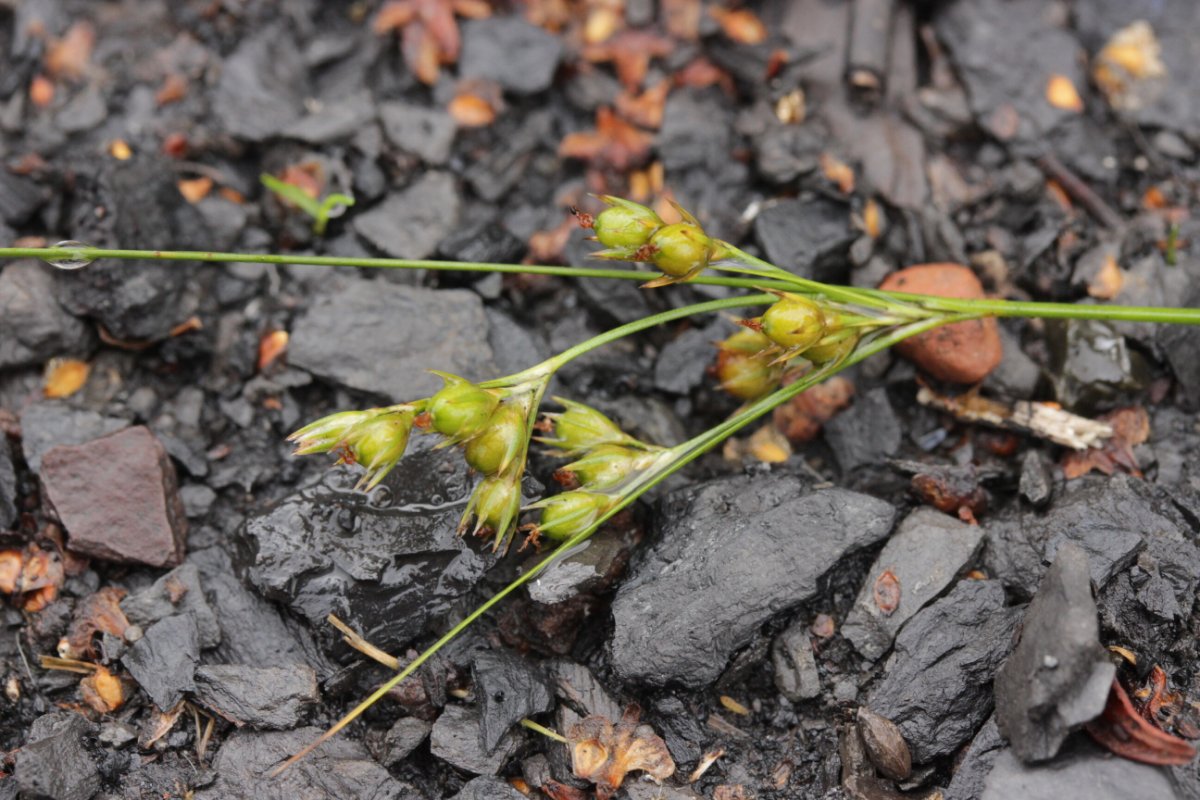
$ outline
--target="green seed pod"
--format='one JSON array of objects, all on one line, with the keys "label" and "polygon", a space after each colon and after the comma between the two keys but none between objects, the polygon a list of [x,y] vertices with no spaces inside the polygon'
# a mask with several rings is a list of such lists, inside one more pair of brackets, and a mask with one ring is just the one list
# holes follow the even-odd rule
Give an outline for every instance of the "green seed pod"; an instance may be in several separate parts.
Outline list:
[{"label": "green seed pod", "polygon": [[517,519],[520,509],[521,494],[517,481],[503,476],[492,476],[484,479],[473,489],[460,529],[464,531],[472,515],[475,519],[474,534],[486,530],[493,531],[500,540],[509,530]]},{"label": "green seed pod", "polygon": [[700,271],[708,265],[713,242],[700,227],[685,222],[666,226],[659,229],[649,240],[652,251],[650,258],[655,267],[667,275],[677,278],[687,277]]},{"label": "green seed pod", "polygon": [[606,495],[588,491],[576,490],[549,497],[534,506],[541,509],[541,517],[536,527],[537,533],[556,540],[567,539],[587,529],[606,511],[613,499]]},{"label": "green seed pod", "polygon": [[286,440],[297,443],[294,455],[307,455],[317,453],[328,452],[344,444],[348,433],[353,427],[379,413],[381,409],[371,409],[362,411],[349,411],[336,413],[314,421],[289,435]]},{"label": "green seed pod", "polygon": [[824,313],[820,305],[809,299],[798,295],[787,294],[768,308],[761,318],[762,332],[775,343],[787,349],[798,348],[802,350],[816,344],[826,334]]},{"label": "green seed pod", "polygon": [[482,431],[465,444],[465,459],[471,467],[486,475],[495,475],[503,471],[518,455],[522,446],[527,439],[526,420],[524,411],[517,404],[502,404],[489,417]]},{"label": "green seed pod", "polygon": [[611,419],[595,409],[577,402],[555,396],[554,400],[567,408],[563,413],[545,415],[552,421],[554,436],[539,439],[544,443],[561,449],[569,454],[587,450],[605,444],[622,444],[636,446],[642,444],[621,430]]},{"label": "green seed pod", "polygon": [[802,356],[815,364],[823,364],[837,360],[851,353],[857,345],[860,333],[854,329],[844,329],[824,337],[821,341],[802,352]]},{"label": "green seed pod", "polygon": [[437,373],[446,381],[445,386],[430,399],[427,409],[431,419],[432,426],[437,432],[460,441],[466,440],[479,433],[499,404],[499,398],[494,394],[460,378],[443,373]]},{"label": "green seed pod", "polygon": [[366,471],[356,488],[370,490],[383,479],[403,456],[413,424],[414,414],[411,410],[380,413],[354,426],[347,434],[344,445],[348,454],[342,459],[363,465]]},{"label": "green seed pod", "polygon": [[584,488],[596,490],[606,489],[618,485],[634,472],[644,468],[653,456],[645,452],[618,445],[601,445],[592,449],[582,458],[561,468],[562,472],[572,474]]},{"label": "green seed pod", "polygon": [[763,352],[773,344],[763,333],[744,327],[716,345],[718,349],[716,364],[712,371],[725,391],[740,400],[753,400],[778,387],[784,372],[783,364],[772,364],[775,355]]},{"label": "green seed pod", "polygon": [[761,332],[748,328],[741,328],[721,342],[717,343],[717,347],[722,351],[736,352],[754,355],[770,347],[774,344]]},{"label": "green seed pod", "polygon": [[593,227],[597,240],[606,247],[615,248],[638,248],[645,244],[664,223],[654,211],[637,203],[609,196],[601,197],[610,206],[595,217]]}]

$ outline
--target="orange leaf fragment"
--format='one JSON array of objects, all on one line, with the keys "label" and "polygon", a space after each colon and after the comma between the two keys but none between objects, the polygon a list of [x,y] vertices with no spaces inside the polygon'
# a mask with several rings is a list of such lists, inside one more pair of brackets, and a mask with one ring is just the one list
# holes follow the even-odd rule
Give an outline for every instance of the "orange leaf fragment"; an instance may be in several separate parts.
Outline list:
[{"label": "orange leaf fragment", "polygon": [[1110,254],[1106,258],[1103,265],[1095,277],[1088,285],[1087,292],[1089,296],[1100,299],[1110,300],[1118,296],[1122,289],[1125,281],[1123,273],[1120,269],[1114,256]]},{"label": "orange leaf fragment", "polygon": [[58,79],[78,79],[83,77],[90,61],[95,42],[95,31],[89,23],[82,21],[73,24],[62,38],[53,41],[47,48],[44,59],[44,66],[51,77]]},{"label": "orange leaf fragment", "polygon": [[653,58],[669,55],[674,49],[674,42],[653,32],[642,30],[624,30],[606,42],[586,45],[582,52],[584,59],[593,63],[612,62],[620,82],[630,91],[640,88]]},{"label": "orange leaf fragment", "polygon": [[32,103],[39,108],[46,108],[53,102],[55,91],[54,84],[44,75],[38,74],[31,80],[29,92],[29,96]]},{"label": "orange leaf fragment", "polygon": [[1118,110],[1135,110],[1154,94],[1137,91],[1145,83],[1166,79],[1167,71],[1161,57],[1161,47],[1150,24],[1143,20],[1136,20],[1114,34],[1096,56],[1093,61],[1092,78],[1104,94],[1112,107]]},{"label": "orange leaf fragment", "polygon": [[878,239],[882,232],[883,215],[879,204],[874,198],[869,198],[864,205],[862,214],[864,231],[867,235],[873,239]]},{"label": "orange leaf fragment", "polygon": [[264,334],[259,342],[257,366],[260,372],[264,370],[278,359],[286,350],[289,340],[289,333],[285,330],[274,330]]},{"label": "orange leaf fragment", "polygon": [[719,6],[710,6],[710,13],[720,26],[724,34],[732,40],[739,43],[752,45],[762,43],[767,37],[767,30],[760,18],[750,9],[727,10]]},{"label": "orange leaf fragment", "polygon": [[493,123],[496,117],[496,109],[486,99],[473,94],[460,94],[449,103],[448,111],[460,127],[484,127]]},{"label": "orange leaf fragment", "polygon": [[180,193],[190,204],[194,204],[205,198],[212,190],[214,183],[213,178],[206,176],[203,176],[192,179],[180,179],[177,183],[177,187]]},{"label": "orange leaf fragment", "polygon": [[23,568],[24,558],[21,551],[13,549],[0,551],[0,593],[11,594],[16,591],[20,574]]},{"label": "orange leaf fragment", "polygon": [[90,365],[80,360],[65,358],[54,358],[47,363],[44,374],[43,389],[43,395],[47,398],[63,398],[71,396],[84,386],[90,373]]},{"label": "orange leaf fragment", "polygon": [[855,183],[855,177],[854,170],[848,165],[830,153],[822,153],[819,157],[819,163],[825,178],[837,185],[842,194],[850,194],[854,191]]},{"label": "orange leaf fragment", "polygon": [[624,91],[616,98],[616,109],[625,119],[647,128],[656,129],[662,125],[666,99],[670,89],[669,81],[663,80],[639,95]]},{"label": "orange leaf fragment", "polygon": [[1047,83],[1045,93],[1046,99],[1053,107],[1078,113],[1084,108],[1082,99],[1072,81],[1066,76],[1055,74],[1050,77]]},{"label": "orange leaf fragment", "polygon": [[1154,725],[1137,712],[1125,690],[1118,681],[1114,680],[1104,712],[1086,725],[1086,729],[1095,741],[1118,756],[1147,764],[1168,766],[1189,764],[1196,755],[1196,749],[1182,739],[1169,734]]},{"label": "orange leaf fragment", "polygon": [[124,702],[124,689],[121,681],[103,666],[99,666],[89,675],[83,678],[80,684],[80,693],[85,703],[99,713],[109,713],[121,707]]},{"label": "orange leaf fragment", "polygon": [[569,134],[561,140],[558,152],[560,156],[578,158],[591,162],[595,166],[605,166],[623,172],[644,162],[648,157],[653,139],[652,135],[631,125],[617,117],[610,108],[602,107],[597,111],[596,127],[594,131],[577,132]]},{"label": "orange leaf fragment", "polygon": [[122,639],[130,624],[119,604],[126,594],[124,590],[114,587],[103,587],[83,600],[77,607],[65,640],[72,658],[91,658],[95,653],[94,638],[97,633],[107,633]]},{"label": "orange leaf fragment", "polygon": [[112,157],[120,161],[125,161],[132,157],[132,151],[128,143],[121,139],[115,139],[109,144],[108,151]]},{"label": "orange leaf fragment", "polygon": [[590,715],[572,727],[567,735],[572,751],[572,768],[576,776],[595,783],[597,800],[609,800],[622,785],[625,775],[634,771],[643,771],[656,781],[662,781],[675,773],[675,765],[664,742],[649,725],[638,725],[639,712],[635,706],[627,710],[619,723],[615,725],[604,716]]},{"label": "orange leaf fragment", "polygon": [[187,95],[188,84],[185,78],[177,73],[169,73],[155,95],[156,104],[160,107],[182,100]]},{"label": "orange leaf fragment", "polygon": [[887,569],[876,578],[873,589],[874,600],[881,613],[885,616],[890,616],[898,608],[901,598],[901,587],[898,578],[891,569]]},{"label": "orange leaf fragment", "polygon": [[1110,476],[1119,470],[1138,477],[1142,476],[1133,448],[1145,442],[1150,433],[1150,424],[1147,412],[1142,407],[1124,407],[1098,417],[1098,421],[1107,423],[1114,433],[1099,447],[1092,447],[1083,451],[1068,451],[1061,461],[1064,474],[1067,479],[1080,477],[1094,470]]}]

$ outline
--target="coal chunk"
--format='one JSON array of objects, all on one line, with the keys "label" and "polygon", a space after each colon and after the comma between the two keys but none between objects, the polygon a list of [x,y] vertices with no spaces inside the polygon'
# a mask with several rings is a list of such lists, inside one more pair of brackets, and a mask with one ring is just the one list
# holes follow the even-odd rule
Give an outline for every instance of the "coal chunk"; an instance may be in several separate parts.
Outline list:
[{"label": "coal chunk", "polygon": [[355,231],[370,244],[387,256],[412,259],[426,259],[436,252],[439,243],[455,230],[460,215],[461,199],[453,177],[444,172],[429,172],[415,183],[402,191],[391,195],[380,204],[356,216],[353,223]]},{"label": "coal chunk", "polygon": [[247,36],[233,53],[222,62],[221,75],[213,97],[213,111],[219,124],[232,136],[256,142],[283,135],[304,114],[304,100],[308,92],[308,76],[301,49],[285,27],[276,25]]},{"label": "coal chunk", "polygon": [[17,517],[17,509],[16,505],[17,491],[16,476],[9,443],[7,437],[0,435],[0,529],[6,529],[12,526]]},{"label": "coal chunk", "polygon": [[247,725],[255,729],[286,730],[297,726],[309,708],[319,700],[316,675],[310,667],[299,665],[275,667],[251,667],[243,665],[212,665],[198,667],[194,674],[194,695],[202,704],[239,727]]},{"label": "coal chunk", "polygon": [[775,639],[771,652],[775,685],[783,695],[793,702],[798,702],[818,697],[822,690],[819,674],[807,625],[798,621],[790,626]]},{"label": "coal chunk", "polygon": [[199,661],[200,648],[198,631],[194,620],[189,616],[172,616],[152,625],[122,658],[122,663],[159,709],[165,711],[170,709],[182,698],[184,693],[193,690],[193,673]]},{"label": "coal chunk", "polygon": [[379,755],[380,763],[389,768],[398,764],[423,742],[430,735],[432,724],[416,717],[402,717],[391,726],[385,735],[382,745],[382,751]]},{"label": "coal chunk", "polygon": [[958,762],[949,785],[945,791],[946,800],[975,800],[981,796],[986,779],[998,755],[1005,750],[1005,744],[993,717],[988,720],[975,736]]},{"label": "coal chunk", "polygon": [[40,472],[42,458],[49,450],[58,445],[79,445],[129,427],[129,422],[124,419],[102,415],[94,411],[74,408],[61,401],[51,400],[32,404],[21,411],[22,448],[25,461],[32,471]]},{"label": "coal chunk", "polygon": [[911,749],[913,762],[919,764],[952,753],[968,740],[991,712],[992,705],[991,684],[994,674],[1010,648],[1012,634],[1019,618],[1019,610],[1005,607],[1004,590],[998,581],[962,580],[943,598],[916,614],[900,631],[880,682],[870,693],[869,708],[897,723]]},{"label": "coal chunk", "polygon": [[656,140],[656,148],[667,171],[701,168],[709,169],[727,160],[731,145],[733,118],[728,106],[719,95],[711,92],[685,89],[671,92],[664,107],[662,127]]},{"label": "coal chunk", "polygon": [[20,175],[8,169],[0,170],[0,220],[15,227],[24,224],[45,201],[47,194],[36,182],[26,176]]},{"label": "coal chunk", "polygon": [[1051,356],[1049,368],[1057,399],[1066,407],[1085,414],[1103,405],[1111,405],[1147,384],[1149,374],[1143,358],[1128,346],[1124,337],[1115,332],[1108,323],[1092,320],[1053,321],[1047,325],[1047,340]]},{"label": "coal chunk", "polygon": [[51,357],[66,355],[86,355],[95,342],[87,325],[64,310],[55,297],[55,280],[50,267],[37,262],[18,262],[5,267],[0,274],[0,369],[41,364]]},{"label": "coal chunk", "polygon": [[185,563],[160,578],[151,586],[123,599],[120,604],[129,621],[145,629],[162,619],[179,614],[185,614],[192,617],[196,623],[201,649],[216,647],[221,642],[221,630],[215,613],[209,604],[202,587],[198,569],[194,564]]},{"label": "coal chunk", "polygon": [[1085,478],[1070,482],[1062,496],[1044,512],[1013,506],[989,519],[986,529],[986,541],[983,562],[987,571],[1024,596],[1031,596],[1062,542],[1074,542],[1087,552],[1092,582],[1100,589],[1131,564],[1145,545],[1145,536],[1160,535],[1179,537],[1177,524],[1160,499],[1154,498],[1142,481],[1119,475],[1108,478]]},{"label": "coal chunk", "polygon": [[285,132],[286,137],[313,144],[327,144],[348,138],[374,121],[376,114],[376,108],[369,91],[363,90],[333,101],[320,103],[316,110],[288,126]]},{"label": "coal chunk", "polygon": [[361,743],[346,737],[335,737],[279,775],[271,778],[263,776],[322,734],[322,729],[307,727],[292,731],[259,733],[246,730],[237,731],[223,743],[212,764],[216,777],[212,784],[196,792],[195,800],[296,800],[300,798],[362,798],[366,800],[407,800],[423,795],[412,787],[391,777],[386,770],[370,757]]},{"label": "coal chunk", "polygon": [[146,427],[136,426],[81,445],[58,446],[45,454],[40,475],[45,497],[67,530],[69,550],[100,559],[162,567],[176,565],[182,560],[188,526],[178,491],[174,467],[161,443]]},{"label": "coal chunk", "polygon": [[1023,800],[1128,800],[1132,798],[1171,798],[1182,797],[1167,770],[1121,758],[1114,758],[1084,737],[1076,737],[1060,757],[1043,765],[1027,765],[1022,763],[1011,750],[1003,750],[996,757],[985,784],[981,800],[1006,800],[1019,797]]},{"label": "coal chunk", "polygon": [[660,685],[674,680],[700,686],[716,680],[733,651],[748,642],[767,618],[816,594],[818,578],[847,553],[880,540],[891,530],[895,512],[890,504],[865,495],[839,489],[813,490],[795,476],[778,474],[717,480],[672,493],[659,504],[655,525],[659,539],[635,564],[613,603],[614,629],[610,646],[613,666],[622,677]]},{"label": "coal chunk", "polygon": [[522,739],[517,731],[510,731],[502,736],[496,748],[489,752],[483,748],[480,733],[480,714],[477,709],[460,705],[447,705],[434,724],[431,734],[431,751],[435,756],[460,769],[479,775],[495,775],[516,752]]},{"label": "coal chunk", "polygon": [[996,717],[1000,730],[1022,762],[1037,762],[1054,758],[1069,732],[1102,713],[1116,672],[1100,642],[1096,603],[1092,597],[1087,556],[1080,547],[1068,542],[1059,548],[1057,556],[1025,612],[1020,642],[998,672],[995,683]]},{"label": "coal chunk", "polygon": [[518,791],[508,782],[497,778],[486,776],[479,776],[465,784],[459,792],[451,800],[524,800],[525,796]]},{"label": "coal chunk", "polygon": [[392,144],[404,151],[418,156],[427,163],[433,165],[444,165],[449,159],[457,129],[457,125],[453,118],[445,111],[397,101],[381,103],[379,109],[380,118],[385,135]]},{"label": "coal chunk", "polygon": [[[948,587],[962,569],[970,563],[983,543],[983,530],[978,526],[969,525],[933,509],[919,508],[903,520],[876,559],[842,628],[843,635],[867,658],[877,659],[886,652],[903,624]],[[889,571],[899,585],[899,603],[889,611],[881,609],[876,601],[876,583]]]},{"label": "coal chunk", "polygon": [[847,275],[847,252],[858,234],[850,228],[849,211],[844,204],[820,197],[811,199],[786,199],[765,206],[755,219],[754,232],[769,261],[800,276],[825,281],[845,282]]},{"label": "coal chunk", "polygon": [[477,20],[469,20],[462,24],[462,54],[459,61],[459,74],[466,78],[484,78],[498,82],[505,90],[518,94],[534,94],[549,88],[563,53],[562,39],[517,17],[506,15]]},{"label": "coal chunk", "polygon": [[14,779],[23,797],[53,800],[88,800],[100,789],[101,779],[97,766],[85,746],[85,739],[95,735],[95,726],[81,715],[73,712],[56,712],[37,718],[30,727],[26,743],[16,751]]},{"label": "coal chunk", "polygon": [[681,395],[688,394],[704,382],[708,367],[713,363],[716,356],[715,342],[723,338],[728,329],[725,323],[717,323],[704,328],[690,328],[665,345],[656,360],[654,374],[655,387],[663,391]]},{"label": "coal chunk", "polygon": [[504,734],[521,719],[548,711],[553,703],[553,693],[549,681],[538,665],[507,651],[484,651],[477,654],[472,663],[472,674],[481,711],[481,734],[485,751],[490,753],[497,747]]},{"label": "coal chunk", "polygon": [[392,651],[425,631],[444,616],[462,596],[476,584],[495,559],[493,553],[456,534],[461,508],[473,484],[460,454],[448,449],[419,453],[402,460],[371,497],[350,490],[357,476],[346,470],[331,471],[316,484],[287,497],[262,514],[248,518],[240,531],[239,563],[247,581],[266,597],[284,604],[313,625],[323,625],[327,615],[333,612],[375,645]]},{"label": "coal chunk", "polygon": [[901,424],[891,405],[885,388],[879,387],[858,397],[852,406],[829,421],[824,426],[825,436],[841,469],[845,472],[864,466],[881,462],[898,453],[902,439]]},{"label": "coal chunk", "polygon": [[431,290],[360,279],[320,296],[294,324],[288,356],[290,364],[353,389],[381,394],[397,402],[430,396],[442,386],[442,380],[426,371],[432,367],[475,380],[492,376],[493,352],[485,336],[489,323],[478,295],[467,290]]},{"label": "coal chunk", "polygon": [[1037,508],[1044,508],[1050,501],[1053,493],[1054,485],[1053,473],[1037,450],[1028,450],[1022,460],[1019,481],[1019,490],[1023,498]]},{"label": "coal chunk", "polygon": [[[1196,352],[1200,352],[1200,329],[1187,325],[1165,325],[1160,327],[1158,341],[1181,388],[1186,405],[1192,410],[1200,409],[1200,360],[1195,357]],[[1184,307],[1196,307],[1200,302],[1200,289],[1196,289],[1189,294]]]}]

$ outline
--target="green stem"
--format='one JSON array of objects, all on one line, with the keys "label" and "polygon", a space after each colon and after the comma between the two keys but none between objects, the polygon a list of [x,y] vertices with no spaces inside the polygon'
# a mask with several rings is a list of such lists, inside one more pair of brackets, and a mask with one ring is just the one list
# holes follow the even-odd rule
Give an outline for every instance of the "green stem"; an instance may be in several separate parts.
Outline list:
[{"label": "green stem", "polygon": [[[336,266],[393,269],[418,269],[494,273],[531,274],[575,278],[595,278],[645,281],[655,277],[659,273],[631,269],[575,268],[577,267],[360,257],[322,256],[303,254],[253,254],[224,252],[108,249],[91,247],[50,247],[46,248],[0,248],[0,259],[35,258],[49,262],[82,258],[93,261],[104,258],[118,260],[181,261],[202,261],[216,263],[255,263],[285,265]],[[752,289],[764,285],[763,281],[713,276],[699,276],[688,283],[746,289]],[[781,283],[778,288],[787,288]]]},{"label": "green stem", "polygon": [[524,727],[563,744],[569,744],[569,740],[564,736],[527,718],[520,719],[520,724]]}]

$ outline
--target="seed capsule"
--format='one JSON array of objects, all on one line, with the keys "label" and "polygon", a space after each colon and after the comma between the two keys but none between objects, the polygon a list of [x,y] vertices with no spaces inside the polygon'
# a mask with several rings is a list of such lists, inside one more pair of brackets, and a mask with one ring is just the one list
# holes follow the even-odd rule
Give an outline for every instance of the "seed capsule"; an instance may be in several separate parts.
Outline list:
[{"label": "seed capsule", "polygon": [[688,277],[704,269],[709,263],[713,242],[700,227],[685,222],[661,227],[649,240],[649,245],[652,250],[650,260],[660,271],[674,278],[683,278]]},{"label": "seed capsule", "polygon": [[475,519],[474,534],[490,530],[496,534],[498,544],[515,522],[519,513],[521,496],[518,482],[506,476],[492,476],[483,479],[473,490],[460,526],[460,532],[466,528],[471,518]]},{"label": "seed capsule", "polygon": [[620,444],[636,446],[642,444],[621,430],[611,419],[595,409],[577,402],[555,397],[555,401],[567,408],[563,413],[546,415],[552,421],[554,436],[539,439],[545,444],[559,448],[569,454],[576,453],[607,444]]},{"label": "seed capsule", "polygon": [[577,490],[563,493],[546,498],[534,506],[541,509],[541,517],[536,527],[537,533],[558,540],[567,539],[587,529],[607,510],[612,501],[609,496],[589,491]]},{"label": "seed capsule", "polygon": [[815,364],[823,364],[840,359],[850,354],[857,345],[859,337],[858,331],[851,329],[844,329],[831,334],[825,337],[816,344],[804,350],[801,356]]},{"label": "seed capsule", "polygon": [[443,373],[438,373],[447,383],[429,400],[428,411],[435,431],[461,442],[472,437],[482,430],[499,404],[499,397],[461,378]]},{"label": "seed capsule", "polygon": [[307,425],[289,435],[286,440],[297,443],[294,455],[306,455],[330,451],[344,443],[348,433],[354,426],[379,412],[379,408],[370,410],[341,412],[326,416]]},{"label": "seed capsule", "polygon": [[361,422],[350,430],[343,445],[345,451],[342,460],[362,465],[366,471],[355,488],[369,491],[376,486],[394,467],[403,456],[413,424],[414,413],[410,410],[381,413]]},{"label": "seed capsule", "polygon": [[503,471],[516,457],[527,438],[525,414],[519,406],[514,404],[506,404],[498,407],[488,419],[482,431],[466,443],[465,452],[465,459],[471,467],[486,475],[495,475]]},{"label": "seed capsule", "polygon": [[826,334],[824,313],[820,305],[805,297],[788,294],[769,307],[761,318],[762,332],[772,341],[787,349],[797,348],[802,350],[816,344]]},{"label": "seed capsule", "polygon": [[644,468],[653,456],[645,452],[618,445],[601,445],[592,449],[582,458],[561,468],[560,472],[574,476],[585,489],[600,490],[618,485],[634,472]]},{"label": "seed capsule", "polygon": [[615,248],[638,248],[647,243],[655,232],[664,225],[662,219],[651,209],[624,199],[608,196],[601,197],[610,206],[594,218],[593,227],[597,240],[606,247]]},{"label": "seed capsule", "polygon": [[771,346],[771,341],[761,333],[747,328],[737,332],[718,344],[718,353],[714,372],[723,389],[738,399],[745,400],[756,399],[778,386],[783,374],[783,365],[772,365],[773,358],[762,351]]}]

